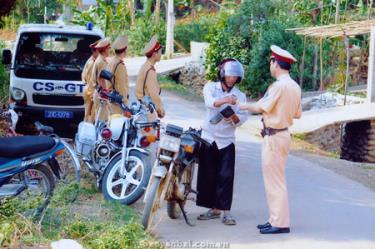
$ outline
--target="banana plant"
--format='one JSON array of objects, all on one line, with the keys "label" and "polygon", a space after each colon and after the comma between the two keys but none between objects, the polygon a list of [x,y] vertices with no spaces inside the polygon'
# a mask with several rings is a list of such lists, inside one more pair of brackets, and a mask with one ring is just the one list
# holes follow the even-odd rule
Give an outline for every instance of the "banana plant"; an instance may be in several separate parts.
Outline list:
[{"label": "banana plant", "polygon": [[91,6],[87,11],[81,11],[77,9],[73,9],[74,16],[73,17],[72,24],[84,25],[88,22],[92,22],[93,24],[97,26],[105,32],[105,36],[111,36],[118,35],[118,32],[124,31],[130,27],[130,12],[128,6],[128,1],[124,0],[120,0],[117,4],[110,0],[97,0],[97,6]]}]

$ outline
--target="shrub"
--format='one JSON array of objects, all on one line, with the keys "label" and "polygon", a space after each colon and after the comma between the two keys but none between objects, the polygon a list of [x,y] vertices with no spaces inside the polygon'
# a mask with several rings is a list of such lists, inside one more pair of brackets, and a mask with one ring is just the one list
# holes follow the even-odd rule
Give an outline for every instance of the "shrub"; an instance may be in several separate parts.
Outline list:
[{"label": "shrub", "polygon": [[[196,19],[192,20],[191,18],[188,18],[183,21],[176,24],[175,29],[175,40],[180,44],[181,44],[184,49],[190,52],[190,41],[203,42],[208,42],[209,40],[208,35],[210,30],[212,26],[214,26],[218,19],[217,15],[204,15],[206,16],[201,16]],[[177,50],[180,50],[177,46]]]},{"label": "shrub", "polygon": [[[245,77],[240,86],[244,90],[253,97],[258,97],[264,93],[270,83],[274,81],[269,72],[269,58],[271,54],[270,47],[273,43],[289,51],[297,58],[298,62],[293,65],[291,73],[292,76],[297,82],[300,76],[300,71],[299,66],[302,58],[304,42],[303,38],[290,31],[285,29],[302,26],[295,17],[282,14],[287,12],[286,7],[281,5],[279,1],[273,1],[245,0],[240,6],[235,14],[226,19],[217,22],[209,36],[210,45],[206,53],[205,65],[208,79],[212,80],[216,80],[217,70],[217,66],[222,59],[230,57],[238,59],[245,66]],[[313,73],[313,61],[314,41],[308,40],[306,43],[306,49],[304,75],[303,85],[305,89],[312,89],[317,87],[312,85]],[[323,49],[323,56],[325,65],[324,70],[324,76],[333,72],[332,68],[335,64],[332,60],[333,41],[325,41]]]},{"label": "shrub", "polygon": [[[0,64],[0,105],[5,103],[7,101],[9,92],[9,73],[5,66],[1,63]],[[5,42],[1,41],[0,42],[0,50],[4,49],[6,46]]]},{"label": "shrub", "polygon": [[143,55],[143,49],[146,43],[148,43],[153,35],[158,35],[159,41],[162,45],[165,45],[166,33],[166,26],[164,21],[161,19],[158,25],[154,22],[150,20],[147,20],[143,18],[137,18],[134,29],[126,32],[128,36],[129,40],[129,53],[132,55]]}]

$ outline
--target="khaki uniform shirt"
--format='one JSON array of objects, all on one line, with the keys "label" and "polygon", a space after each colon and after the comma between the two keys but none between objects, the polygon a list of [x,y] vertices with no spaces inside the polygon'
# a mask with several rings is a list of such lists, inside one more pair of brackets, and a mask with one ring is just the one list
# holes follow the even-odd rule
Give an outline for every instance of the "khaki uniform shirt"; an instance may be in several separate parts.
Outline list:
[{"label": "khaki uniform shirt", "polygon": [[264,97],[258,101],[258,105],[263,111],[263,117],[266,127],[277,129],[281,129],[290,127],[293,123],[293,118],[300,118],[302,113],[301,98],[301,90],[299,86],[288,74],[284,74],[277,79],[277,81],[270,85]]},{"label": "khaki uniform shirt", "polygon": [[113,56],[107,61],[109,61],[108,66],[109,71],[112,72],[113,76],[113,84],[112,88],[113,88],[123,96],[124,103],[126,104],[128,103],[129,91],[128,75],[127,70],[125,64],[123,60],[117,56]]},{"label": "khaki uniform shirt", "polygon": [[[92,75],[92,81],[93,87],[94,89],[97,85],[99,81],[99,77],[100,73],[103,69],[107,69],[107,65],[108,65],[107,59],[100,54],[99,54],[97,58],[94,63],[91,75]],[[108,86],[109,85],[105,86],[108,87]]]},{"label": "khaki uniform shirt", "polygon": [[92,78],[92,70],[94,65],[95,59],[92,55],[87,61],[83,69],[82,74],[82,80],[85,85],[84,91],[84,95],[89,96],[91,97],[94,92],[94,90]]},{"label": "khaki uniform shirt", "polygon": [[[158,113],[164,113],[164,109],[163,104],[160,97],[160,92],[161,92],[157,79],[157,74],[155,69],[153,65],[147,60],[143,66],[141,68],[138,75],[136,86],[136,96],[138,100],[140,100],[145,96],[150,96],[157,109]],[[147,77],[146,79],[146,75],[147,73]]]}]

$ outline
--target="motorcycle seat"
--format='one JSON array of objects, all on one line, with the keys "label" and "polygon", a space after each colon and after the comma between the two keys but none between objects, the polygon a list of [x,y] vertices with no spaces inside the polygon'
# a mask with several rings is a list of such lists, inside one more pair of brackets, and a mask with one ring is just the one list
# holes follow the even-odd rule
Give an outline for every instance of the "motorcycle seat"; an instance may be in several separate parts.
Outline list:
[{"label": "motorcycle seat", "polygon": [[10,137],[0,138],[0,157],[11,158],[15,158],[27,156],[38,153],[50,150],[54,147],[56,143],[54,139],[50,137],[46,136],[20,136],[16,137]]}]

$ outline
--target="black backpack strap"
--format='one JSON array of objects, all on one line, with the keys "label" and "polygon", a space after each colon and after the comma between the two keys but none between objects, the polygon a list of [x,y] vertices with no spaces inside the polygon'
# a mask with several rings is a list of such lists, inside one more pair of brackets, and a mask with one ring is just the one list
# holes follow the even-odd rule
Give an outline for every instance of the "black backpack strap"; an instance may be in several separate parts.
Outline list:
[{"label": "black backpack strap", "polygon": [[112,84],[113,89],[117,92],[116,87],[115,89],[115,85],[116,79],[115,81],[117,67],[121,64],[123,64],[123,63],[121,60],[115,67],[114,71],[113,72],[113,81],[111,82]]},{"label": "black backpack strap", "polygon": [[145,96],[145,86],[148,74],[150,70],[154,70],[152,66],[151,68],[147,70],[144,81],[143,88],[143,96]]}]

